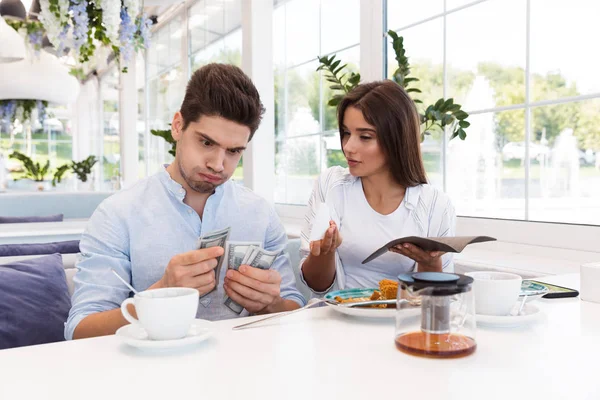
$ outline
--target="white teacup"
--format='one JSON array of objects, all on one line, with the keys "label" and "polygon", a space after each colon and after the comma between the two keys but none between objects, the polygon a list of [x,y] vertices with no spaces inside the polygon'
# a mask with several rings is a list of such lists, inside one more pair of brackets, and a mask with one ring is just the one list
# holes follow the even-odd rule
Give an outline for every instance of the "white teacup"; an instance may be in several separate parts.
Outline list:
[{"label": "white teacup", "polygon": [[475,308],[477,314],[503,316],[508,315],[518,299],[520,293],[522,280],[521,276],[512,273],[484,271],[478,272],[470,272],[465,274],[475,279],[473,284],[475,299]]},{"label": "white teacup", "polygon": [[[199,293],[197,289],[189,288],[163,288],[161,289],[153,289],[140,292],[133,297],[125,300],[121,305],[121,310],[125,319],[131,323],[141,326],[147,333],[150,339],[157,340],[166,340],[179,339],[186,336],[197,313],[199,298]],[[134,318],[127,310],[127,304],[134,304],[138,318]]]}]

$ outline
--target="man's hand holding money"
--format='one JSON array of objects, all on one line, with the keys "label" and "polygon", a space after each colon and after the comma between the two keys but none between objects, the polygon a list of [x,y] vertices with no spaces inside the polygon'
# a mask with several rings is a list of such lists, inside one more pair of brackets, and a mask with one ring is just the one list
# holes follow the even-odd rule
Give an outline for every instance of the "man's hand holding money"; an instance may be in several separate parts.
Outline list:
[{"label": "man's hand holding money", "polygon": [[152,285],[150,289],[173,287],[185,287],[194,288],[199,291],[201,296],[213,290],[216,284],[215,272],[214,270],[218,264],[217,258],[223,255],[224,251],[223,247],[211,247],[192,251],[174,256],[170,261],[163,276],[159,281]]},{"label": "man's hand holding money", "polygon": [[224,282],[224,288],[227,295],[233,300],[251,313],[268,313],[278,311],[283,300],[280,296],[280,292],[281,276],[276,270],[266,270],[252,267],[248,265],[241,265],[238,270],[228,269]]}]

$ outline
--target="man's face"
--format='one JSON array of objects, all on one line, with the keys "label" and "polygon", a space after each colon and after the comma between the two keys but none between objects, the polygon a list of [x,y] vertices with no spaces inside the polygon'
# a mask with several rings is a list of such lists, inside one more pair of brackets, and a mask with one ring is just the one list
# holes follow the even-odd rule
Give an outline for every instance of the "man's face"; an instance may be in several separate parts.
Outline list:
[{"label": "man's face", "polygon": [[176,113],[172,125],[172,134],[177,143],[177,150],[175,162],[181,175],[190,188],[200,193],[212,193],[216,187],[222,184],[230,178],[238,164],[243,152],[248,142],[251,132],[249,127],[237,123],[217,116],[202,116],[196,121],[189,123],[187,128],[183,131],[183,120],[180,113]]}]

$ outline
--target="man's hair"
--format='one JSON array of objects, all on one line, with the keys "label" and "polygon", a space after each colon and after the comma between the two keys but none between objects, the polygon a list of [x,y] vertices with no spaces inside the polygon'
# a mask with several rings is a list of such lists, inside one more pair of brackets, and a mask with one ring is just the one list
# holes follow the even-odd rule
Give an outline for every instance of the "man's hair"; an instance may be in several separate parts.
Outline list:
[{"label": "man's hair", "polygon": [[185,130],[191,122],[197,121],[202,116],[218,116],[248,127],[251,131],[249,141],[258,128],[265,110],[260,100],[259,93],[249,77],[238,67],[226,64],[211,63],[204,66],[194,72],[187,86],[185,96],[180,111],[184,121],[183,129]]}]

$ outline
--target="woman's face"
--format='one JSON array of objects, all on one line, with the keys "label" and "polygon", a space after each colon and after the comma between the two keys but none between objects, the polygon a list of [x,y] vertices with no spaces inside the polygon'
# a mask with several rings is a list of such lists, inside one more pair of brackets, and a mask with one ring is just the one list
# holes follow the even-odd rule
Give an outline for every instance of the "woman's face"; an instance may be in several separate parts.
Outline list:
[{"label": "woman's face", "polygon": [[362,111],[355,107],[350,106],[344,111],[342,130],[342,148],[349,165],[349,170],[352,175],[358,177],[368,177],[379,173],[385,170],[387,162],[379,143],[376,128],[365,121]]}]

